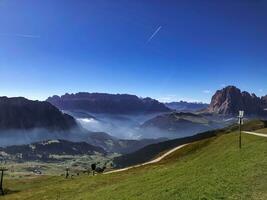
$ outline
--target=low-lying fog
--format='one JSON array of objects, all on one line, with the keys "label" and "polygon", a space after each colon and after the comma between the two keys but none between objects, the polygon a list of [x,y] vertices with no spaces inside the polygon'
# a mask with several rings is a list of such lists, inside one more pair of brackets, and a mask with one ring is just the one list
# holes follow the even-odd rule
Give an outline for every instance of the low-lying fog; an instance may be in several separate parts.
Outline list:
[{"label": "low-lying fog", "polygon": [[145,131],[139,128],[146,121],[156,116],[161,113],[154,114],[140,115],[117,115],[103,114],[99,114],[72,112],[73,113],[67,112],[75,117],[77,121],[81,124],[82,127],[90,131],[99,132],[105,132],[115,137],[122,139],[133,139],[152,138],[169,137],[164,133],[157,130]]},{"label": "low-lying fog", "polygon": [[192,130],[184,130],[177,132],[171,132],[167,130],[164,131],[157,128],[151,127],[141,128],[141,125],[148,120],[151,119],[160,114],[160,113],[155,114],[139,115],[122,115],[100,114],[95,114],[89,113],[82,111],[68,112],[64,112],[73,116],[82,128],[89,131],[81,131],[81,129],[77,129],[65,132],[52,132],[47,130],[41,129],[28,130],[20,131],[16,130],[12,131],[0,131],[0,146],[18,145],[25,144],[42,141],[50,139],[61,139],[73,141],[83,141],[88,142],[90,132],[104,132],[116,138],[121,139],[148,139],[167,138],[172,139],[192,135],[197,133],[192,126]]},{"label": "low-lying fog", "polygon": [[48,140],[53,139],[59,139],[73,141],[86,141],[87,137],[86,133],[82,133],[81,131],[73,130],[66,132],[61,132],[51,131],[44,129],[32,129],[30,130],[13,130],[3,131],[3,129],[0,133],[0,147],[2,147],[14,145],[19,145],[28,144],[36,142]]}]

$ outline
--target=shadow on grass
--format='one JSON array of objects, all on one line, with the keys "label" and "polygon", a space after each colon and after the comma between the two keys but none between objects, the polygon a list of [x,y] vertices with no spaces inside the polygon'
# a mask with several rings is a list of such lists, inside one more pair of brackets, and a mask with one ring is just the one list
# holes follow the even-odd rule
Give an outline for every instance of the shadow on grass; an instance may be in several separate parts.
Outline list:
[{"label": "shadow on grass", "polygon": [[4,195],[0,195],[0,197],[3,196],[9,195],[21,192],[18,190],[4,189]]}]

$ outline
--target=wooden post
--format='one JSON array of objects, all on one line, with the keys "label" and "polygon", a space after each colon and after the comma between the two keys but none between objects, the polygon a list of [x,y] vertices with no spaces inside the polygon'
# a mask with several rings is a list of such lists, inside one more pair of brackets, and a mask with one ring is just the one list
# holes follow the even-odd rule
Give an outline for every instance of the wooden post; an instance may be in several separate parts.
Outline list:
[{"label": "wooden post", "polygon": [[3,184],[3,176],[4,174],[2,169],[1,172],[1,179],[0,186],[1,194],[4,195]]},{"label": "wooden post", "polygon": [[239,111],[238,121],[239,125],[239,148],[240,150],[242,146],[241,141],[241,127],[243,123],[244,113],[244,111],[240,110],[242,111]]},{"label": "wooden post", "polygon": [[68,179],[69,175],[69,168],[66,168],[66,174],[65,178]]},{"label": "wooden post", "polygon": [[239,125],[239,149],[241,149],[241,122]]},{"label": "wooden post", "polygon": [[4,171],[6,171],[8,170],[4,168],[0,168],[1,174],[0,187],[1,194],[4,195],[3,181]]}]

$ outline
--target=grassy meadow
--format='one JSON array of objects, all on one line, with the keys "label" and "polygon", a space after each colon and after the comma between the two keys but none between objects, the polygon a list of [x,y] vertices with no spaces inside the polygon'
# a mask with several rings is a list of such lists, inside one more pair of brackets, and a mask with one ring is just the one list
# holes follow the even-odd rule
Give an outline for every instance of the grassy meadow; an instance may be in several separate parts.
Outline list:
[{"label": "grassy meadow", "polygon": [[25,199],[30,200],[49,200],[53,199],[72,200],[95,199],[95,200],[142,199],[150,200],[175,199],[247,199],[263,200],[267,198],[267,139],[251,135],[243,134],[243,146],[241,150],[238,147],[238,132],[234,132],[217,137],[204,140],[191,144],[177,151],[159,163],[114,174],[90,176],[84,174],[67,180],[60,176],[43,176],[13,179],[5,179],[5,187],[8,193],[0,199],[11,200],[21,200]]}]

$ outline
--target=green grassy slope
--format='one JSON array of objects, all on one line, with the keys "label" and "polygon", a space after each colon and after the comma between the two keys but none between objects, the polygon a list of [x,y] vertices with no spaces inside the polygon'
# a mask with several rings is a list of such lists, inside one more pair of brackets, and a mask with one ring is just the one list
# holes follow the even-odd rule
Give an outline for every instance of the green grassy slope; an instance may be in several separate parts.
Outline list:
[{"label": "green grassy slope", "polygon": [[255,132],[260,133],[267,134],[267,128],[263,128],[265,129],[260,129]]},{"label": "green grassy slope", "polygon": [[[225,128],[201,133],[191,136],[166,141],[154,144],[149,145],[135,152],[117,157],[114,160],[115,167],[120,168],[131,166],[138,164],[140,164],[146,162],[155,158],[162,153],[167,151],[180,145],[194,142],[205,139],[232,132],[239,130],[239,125],[235,124],[233,125]],[[262,120],[252,120],[247,122],[243,125],[242,130],[244,130],[251,131],[260,129],[265,128],[267,127],[267,122]]]},{"label": "green grassy slope", "polygon": [[6,187],[10,190],[10,194],[0,198],[5,200],[16,199],[27,199],[31,200],[52,199],[72,200],[85,199],[103,200],[136,199],[156,200],[169,199],[236,199],[267,199],[267,139],[265,138],[243,134],[243,146],[242,150],[238,150],[238,135],[236,131],[231,133],[200,141],[187,146],[171,155],[159,163],[123,172],[106,175],[98,175],[94,177],[85,175],[77,177],[72,180],[66,180],[62,177],[42,177],[30,179],[15,179],[6,181]]}]

